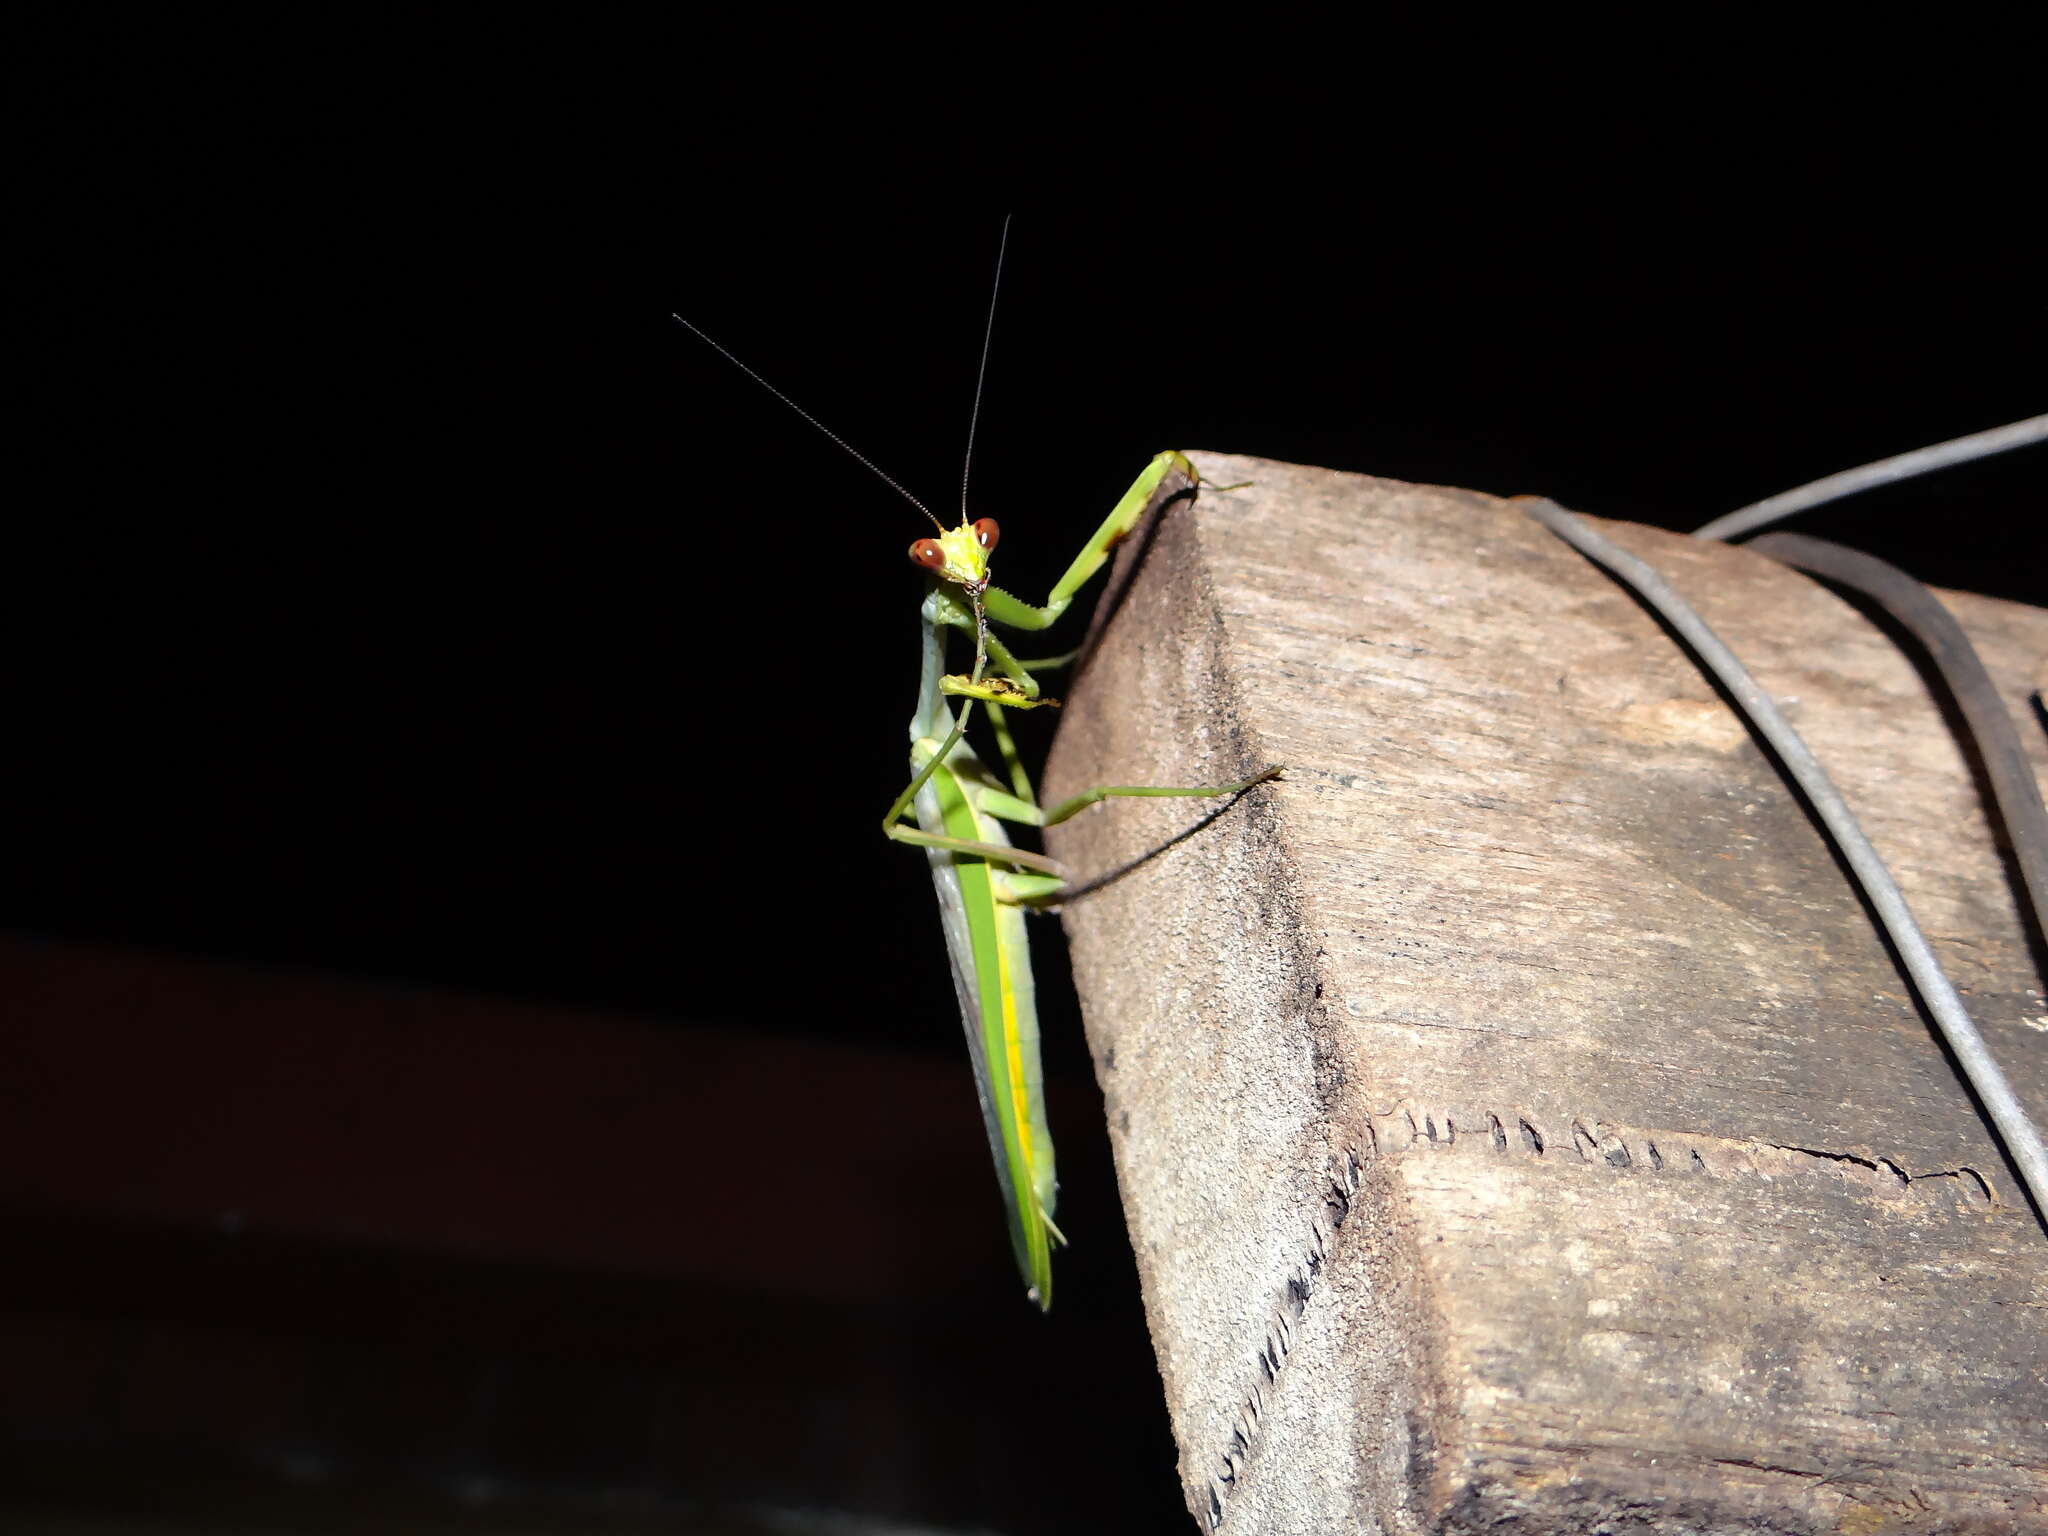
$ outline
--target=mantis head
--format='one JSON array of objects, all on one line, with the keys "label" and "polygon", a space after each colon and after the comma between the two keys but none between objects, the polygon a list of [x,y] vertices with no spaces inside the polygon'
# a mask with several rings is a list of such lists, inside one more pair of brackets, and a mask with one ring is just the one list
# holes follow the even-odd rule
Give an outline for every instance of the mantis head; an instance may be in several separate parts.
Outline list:
[{"label": "mantis head", "polygon": [[942,579],[960,586],[970,598],[978,598],[989,584],[988,557],[996,546],[1000,534],[994,519],[982,518],[951,530],[941,529],[937,537],[920,538],[910,546],[909,553],[912,562]]}]

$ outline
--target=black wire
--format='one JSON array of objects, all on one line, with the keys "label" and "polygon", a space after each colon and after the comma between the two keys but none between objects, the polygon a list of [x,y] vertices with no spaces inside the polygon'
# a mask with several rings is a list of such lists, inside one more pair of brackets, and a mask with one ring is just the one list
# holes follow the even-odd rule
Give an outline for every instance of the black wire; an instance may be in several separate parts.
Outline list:
[{"label": "black wire", "polygon": [[1925,584],[1879,558],[1824,540],[1791,533],[1769,533],[1750,541],[1744,546],[1867,595],[1920,641],[1959,708],[1990,780],[1996,812],[2004,824],[2028,892],[2039,933],[2048,938],[2048,812],[2015,725],[1993,681],[1961,625]]}]

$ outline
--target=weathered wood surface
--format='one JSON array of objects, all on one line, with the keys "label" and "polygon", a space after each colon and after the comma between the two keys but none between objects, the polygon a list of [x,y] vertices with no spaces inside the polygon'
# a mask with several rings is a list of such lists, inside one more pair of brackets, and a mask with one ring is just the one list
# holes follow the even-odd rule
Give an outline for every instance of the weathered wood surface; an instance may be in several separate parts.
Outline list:
[{"label": "weathered wood surface", "polygon": [[[1069,703],[1046,786],[1054,799],[1090,783],[1201,783],[1282,761],[1287,775],[1065,913],[1191,1513],[1226,1532],[2048,1531],[2048,1239],[1819,831],[1703,677],[1623,589],[1501,499],[1246,459],[1197,454],[1207,480],[1256,482],[1168,512]],[[1661,568],[1738,650],[1837,776],[2027,1103],[2048,1104],[2048,1001],[1965,760],[1911,662],[1846,602],[1764,557],[1623,523],[1607,532]],[[2048,652],[2048,612],[1961,594],[1948,598],[2022,720],[2038,772],[2048,755],[2028,693]],[[1119,867],[1201,817],[1186,801],[1117,802],[1054,832],[1052,851],[1085,873]]]}]

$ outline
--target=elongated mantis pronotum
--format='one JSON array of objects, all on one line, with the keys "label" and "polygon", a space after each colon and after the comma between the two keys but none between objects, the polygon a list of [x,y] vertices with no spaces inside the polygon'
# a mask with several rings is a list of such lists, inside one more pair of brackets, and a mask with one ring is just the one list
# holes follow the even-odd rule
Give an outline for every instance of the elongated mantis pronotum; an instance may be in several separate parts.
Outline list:
[{"label": "elongated mantis pronotum", "polygon": [[[931,520],[938,533],[910,545],[911,560],[931,578],[920,610],[921,656],[918,702],[909,727],[913,777],[882,819],[886,837],[927,850],[955,987],[1017,1262],[1032,1301],[1047,1309],[1051,1300],[1051,1246],[1066,1241],[1053,1222],[1056,1185],[1046,1114],[1025,909],[1056,904],[1067,887],[1067,871],[1046,856],[1010,847],[1002,822],[1050,827],[1110,797],[1214,797],[1238,794],[1280,771],[1272,767],[1234,783],[1202,787],[1096,786],[1046,809],[1039,806],[1004,717],[1005,708],[1035,708],[1059,702],[1043,696],[1034,673],[1061,663],[1019,661],[988,625],[1033,632],[1050,627],[1148,511],[1195,491],[1200,476],[1185,455],[1170,450],[1154,457],[1039,605],[1031,605],[989,584],[989,560],[999,537],[994,520],[968,518],[964,474],[961,523],[949,530],[916,498],[695,325],[674,317],[818,428]],[[963,739],[976,701],[985,703],[1008,783],[992,773]],[[972,636],[975,660],[968,674],[945,673],[947,631]],[[956,714],[947,696],[963,700]]]}]

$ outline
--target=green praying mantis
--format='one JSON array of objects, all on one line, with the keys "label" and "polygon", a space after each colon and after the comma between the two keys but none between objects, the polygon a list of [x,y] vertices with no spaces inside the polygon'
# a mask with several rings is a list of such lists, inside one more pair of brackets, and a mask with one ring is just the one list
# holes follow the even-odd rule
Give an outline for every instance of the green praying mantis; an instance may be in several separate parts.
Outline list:
[{"label": "green praying mantis", "polygon": [[[1111,797],[1233,797],[1280,772],[1275,766],[1233,783],[1203,787],[1095,786],[1045,809],[1039,805],[1005,718],[1005,710],[1053,706],[1034,675],[1069,660],[1020,661],[989,625],[1033,633],[1053,625],[1150,509],[1195,491],[1200,477],[1188,457],[1172,450],[1156,455],[1092,535],[1041,605],[1031,605],[990,584],[990,560],[999,539],[994,519],[968,517],[964,473],[961,523],[949,530],[924,504],[698,327],[672,316],[793,409],[922,512],[937,531],[910,544],[910,558],[929,578],[920,613],[921,649],[917,706],[909,724],[911,779],[882,819],[883,835],[926,851],[983,1117],[1007,1213],[1010,1240],[1030,1301],[1050,1309],[1052,1247],[1066,1241],[1053,1221],[1057,1184],[1046,1114],[1026,911],[1054,906],[1069,889],[1068,873],[1056,860],[1011,846],[1004,822],[1044,829]],[[991,771],[964,738],[975,703],[983,703],[1008,782]],[[973,639],[973,665],[967,673],[946,673],[947,641],[954,632]],[[973,422],[966,460],[972,461]]]},{"label": "green praying mantis", "polygon": [[[910,723],[912,778],[882,821],[885,836],[928,849],[954,981],[986,1126],[1007,1209],[1012,1245],[1030,1299],[1048,1309],[1051,1297],[1050,1246],[1065,1242],[1053,1220],[1056,1184],[1046,1119],[1025,910],[1055,903],[1067,888],[1066,873],[1051,860],[1010,847],[1004,821],[1042,828],[1060,823],[1110,797],[1212,797],[1236,795],[1279,772],[1273,767],[1235,783],[1203,787],[1094,786],[1047,809],[1039,806],[1004,718],[1004,710],[1055,704],[1041,693],[1030,664],[1017,661],[987,624],[1034,632],[1053,624],[1153,503],[1200,483],[1190,460],[1170,450],[1152,460],[1054,586],[1043,605],[1032,606],[989,584],[986,558],[996,545],[997,525],[985,517],[913,543],[910,558],[933,576],[921,608],[922,656],[918,705]],[[984,702],[1009,783],[1000,781],[963,740],[974,702]],[[947,630],[974,636],[975,668],[965,676],[944,672]],[[957,715],[945,700],[962,698]],[[991,660],[1002,675],[985,674]]]}]

